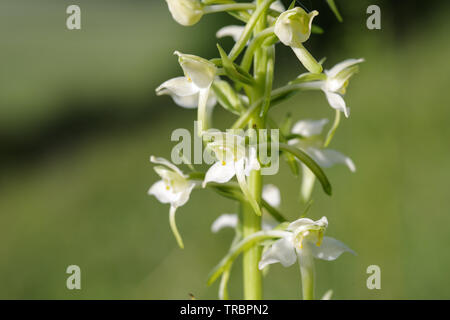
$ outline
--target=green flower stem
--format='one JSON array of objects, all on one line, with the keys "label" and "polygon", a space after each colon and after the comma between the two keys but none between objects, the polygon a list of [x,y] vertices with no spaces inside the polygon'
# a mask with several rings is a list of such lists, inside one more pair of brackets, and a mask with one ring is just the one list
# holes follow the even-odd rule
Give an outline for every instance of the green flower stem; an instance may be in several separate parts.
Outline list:
[{"label": "green flower stem", "polygon": [[[270,5],[275,0],[258,0],[256,9],[253,13],[251,17],[245,27],[240,39],[236,42],[229,55],[230,60],[233,61],[235,60],[246,46],[247,43],[250,38],[252,33],[255,28],[256,24],[261,20],[266,21],[266,12]],[[261,31],[265,28],[261,28],[260,31]]]},{"label": "green flower stem", "polygon": [[[290,84],[276,89],[272,91],[270,98],[271,102],[269,108],[284,100],[288,96],[297,92],[305,90],[316,90],[320,89],[316,86],[311,85],[307,83],[300,84]],[[263,102],[262,96],[261,98],[252,103],[245,113],[242,114],[237,121],[233,124],[232,129],[237,129],[244,128],[251,118],[254,117]]]},{"label": "green flower stem", "polygon": [[223,272],[222,277],[220,282],[219,291],[219,299],[222,300],[227,300],[229,299],[227,287],[230,275],[231,265],[230,268],[229,268]]},{"label": "green flower stem", "polygon": [[298,253],[298,256],[300,268],[302,283],[302,288],[303,300],[314,300],[314,281],[315,277],[314,258],[311,253],[304,248],[301,253]]},{"label": "green flower stem", "polygon": [[225,4],[217,5],[205,6],[203,9],[204,14],[216,13],[221,12],[234,11],[253,10],[257,7],[253,4],[249,3],[235,3],[233,4]]},{"label": "green flower stem", "polygon": [[275,47],[273,46],[269,46],[267,52],[266,51],[267,56],[266,65],[266,77],[264,86],[263,103],[260,114],[260,117],[265,117],[270,105],[272,88],[274,75],[275,52]]},{"label": "green flower stem", "polygon": [[[262,299],[262,274],[258,267],[259,262],[261,258],[262,248],[258,246],[253,246],[243,253],[243,269],[244,291],[244,299],[249,300],[258,300]],[[266,29],[267,9],[274,0],[257,0],[257,7],[245,29],[243,34],[238,42],[230,54],[231,59],[235,58],[240,52],[248,41],[252,31],[255,36]],[[257,84],[252,88],[249,99],[253,102],[262,99],[264,95],[264,87],[266,76],[267,48],[262,46],[254,50],[254,76]],[[261,217],[256,215],[251,206],[246,202],[241,205],[242,229],[244,239],[251,237],[261,231]],[[262,178],[261,171],[252,170],[248,180],[248,184],[252,198],[256,200],[259,206],[261,204],[262,184]],[[264,120],[260,118],[258,112],[251,117],[248,124],[251,129],[260,129],[265,128]]]},{"label": "green flower stem", "polygon": [[264,40],[273,35],[274,35],[274,27],[270,27],[255,35],[255,36],[251,41],[248,46],[247,50],[245,51],[244,56],[241,63],[241,67],[246,71],[250,70],[252,60],[256,49],[261,46],[264,41]]},{"label": "green flower stem", "polygon": [[176,218],[175,220],[176,208],[172,206],[170,207],[169,220],[169,224],[172,231],[180,248],[184,250],[184,246],[182,238],[180,234],[176,225]]},{"label": "green flower stem", "polygon": [[341,113],[341,111],[337,110],[336,109],[335,119],[333,124],[327,135],[324,145],[325,148],[328,147],[331,142],[332,138],[333,138],[336,131],[340,123]]},{"label": "green flower stem", "polygon": [[[255,246],[243,253],[243,267],[244,289],[244,299],[249,300],[258,300],[262,299],[262,278],[260,270],[258,268],[258,264],[261,258],[261,247]],[[243,219],[242,223],[243,229],[243,234],[244,238],[248,237],[261,230],[261,216],[256,215],[251,205],[247,202],[242,204],[242,215]],[[259,203],[260,201],[261,192],[262,186],[262,179],[260,171],[252,171],[249,180],[250,191],[255,198],[256,196]]]},{"label": "green flower stem", "polygon": [[321,73],[323,69],[321,64],[319,64],[316,60],[302,44],[298,44],[298,46],[296,47],[292,47],[292,49],[296,55],[308,71],[315,74],[319,74]]}]

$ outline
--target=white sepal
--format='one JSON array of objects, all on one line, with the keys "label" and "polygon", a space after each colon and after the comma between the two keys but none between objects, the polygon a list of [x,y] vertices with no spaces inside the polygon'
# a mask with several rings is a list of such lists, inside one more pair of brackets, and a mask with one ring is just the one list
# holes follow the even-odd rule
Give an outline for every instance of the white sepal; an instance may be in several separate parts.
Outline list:
[{"label": "white sepal", "polygon": [[280,207],[281,203],[281,197],[280,190],[276,186],[272,184],[268,184],[263,187],[262,196],[263,199],[273,207],[278,208]]},{"label": "white sepal", "polygon": [[288,267],[294,264],[297,258],[293,244],[292,236],[287,236],[278,240],[267,250],[263,254],[258,266],[260,270],[264,269],[267,265],[275,263],[281,263],[284,267]]},{"label": "white sepal", "polygon": [[349,252],[354,255],[356,255],[356,253],[346,245],[342,242],[333,238],[324,236],[321,245],[319,246],[313,244],[309,244],[311,252],[314,256],[316,258],[328,261],[332,261],[337,259],[341,254],[345,252]]}]

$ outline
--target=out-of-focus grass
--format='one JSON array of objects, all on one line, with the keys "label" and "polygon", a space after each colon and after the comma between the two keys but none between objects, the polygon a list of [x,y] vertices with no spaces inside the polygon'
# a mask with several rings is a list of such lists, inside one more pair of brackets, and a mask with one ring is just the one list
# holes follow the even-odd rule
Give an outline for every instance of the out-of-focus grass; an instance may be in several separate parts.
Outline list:
[{"label": "out-of-focus grass", "polygon": [[[210,223],[221,213],[235,211],[235,204],[208,191],[196,190],[188,204],[178,210],[178,224],[187,246],[184,251],[178,249],[168,227],[168,207],[147,196],[146,191],[157,178],[148,161],[149,154],[170,157],[170,134],[174,128],[190,127],[196,113],[176,107],[165,98],[160,98],[154,108],[166,108],[167,112],[155,113],[158,118],[147,125],[97,134],[61,148],[28,167],[4,172],[0,186],[0,298],[187,298],[190,292],[200,299],[216,297],[217,284],[206,288],[207,274],[225,253],[233,235],[228,230],[214,236],[209,231]],[[411,298],[450,298],[448,271],[450,267],[449,199],[448,190],[450,152],[446,144],[450,137],[448,104],[449,64],[445,62],[450,53],[450,44],[446,41],[445,28],[430,27],[418,31],[400,46],[390,41],[382,47],[366,39],[347,41],[345,48],[355,57],[364,56],[366,60],[359,75],[352,79],[346,99],[352,110],[351,118],[344,121],[331,146],[355,159],[358,170],[354,175],[343,167],[326,170],[334,186],[334,197],[325,197],[318,187],[315,191],[315,203],[310,213],[314,219],[326,214],[330,222],[328,234],[345,242],[358,252],[358,256],[344,255],[335,262],[318,262],[318,295],[332,288],[336,298],[346,299]],[[273,265],[265,282],[265,298],[296,299],[300,297],[298,268]],[[272,113],[279,118],[288,110],[297,118],[331,117],[333,113],[321,93],[312,92],[296,96],[291,102],[276,107]],[[293,220],[303,207],[297,200],[299,181],[291,177],[286,166],[282,166],[280,176],[265,179],[281,187],[283,198],[282,210]],[[65,268],[71,264],[80,265],[82,272],[82,291],[67,291]],[[366,267],[372,264],[380,265],[382,272],[382,291],[369,291],[366,287]],[[236,263],[230,284],[231,297],[240,297],[240,266]],[[349,54],[340,52],[327,61],[327,67]],[[159,56],[159,71],[165,68],[168,58]],[[121,79],[128,85],[132,78]],[[219,109],[217,118],[225,118]],[[152,78],[151,83],[166,79]],[[170,51],[165,47],[160,54]]]},{"label": "out-of-focus grass", "polygon": [[[0,78],[0,130],[9,134],[22,134],[35,131],[51,122],[74,113],[87,112],[76,101],[89,101],[85,108],[92,108],[92,104],[103,108],[106,113],[126,113],[127,109],[145,106],[158,83],[160,73],[169,76],[180,73],[172,51],[182,48],[188,52],[202,47],[203,41],[214,39],[214,35],[203,28],[193,27],[188,30],[172,22],[164,1],[131,1],[107,0],[93,1],[81,0],[77,2],[81,9],[82,30],[70,31],[66,29],[66,7],[73,3],[69,1],[43,0],[31,3],[23,0],[4,0],[0,5],[0,35],[2,39],[2,48],[0,58],[4,62]],[[194,31],[197,37],[186,37]],[[123,111],[113,108],[128,108]]]}]

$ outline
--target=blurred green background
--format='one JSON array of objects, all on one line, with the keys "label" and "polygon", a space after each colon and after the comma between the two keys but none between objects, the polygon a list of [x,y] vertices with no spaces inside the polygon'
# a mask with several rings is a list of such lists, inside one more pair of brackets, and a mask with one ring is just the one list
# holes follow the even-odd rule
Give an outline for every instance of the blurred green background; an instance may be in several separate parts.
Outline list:
[{"label": "blurred green background", "polygon": [[[0,299],[186,299],[191,292],[198,299],[216,299],[217,285],[206,287],[207,274],[226,252],[233,235],[229,229],[215,236],[209,232],[210,225],[218,215],[236,211],[236,205],[210,191],[195,190],[188,204],[178,210],[178,224],[186,244],[186,250],[178,249],[168,227],[168,206],[145,194],[157,178],[148,159],[151,154],[170,158],[170,136],[173,129],[185,127],[192,131],[195,112],[177,107],[168,97],[155,97],[154,90],[161,82],[182,74],[172,51],[177,50],[210,58],[217,56],[215,30],[234,21],[225,14],[204,17],[198,25],[188,28],[181,27],[172,20],[164,1],[142,0],[52,1],[3,0],[0,4],[1,61],[0,84]],[[336,299],[450,299],[450,234],[449,230],[450,130],[449,88],[450,82],[449,4],[443,1],[337,1],[345,23],[338,23],[322,0],[311,0],[302,2],[308,9],[318,9],[320,14],[315,21],[325,29],[325,34],[312,36],[308,46],[316,57],[327,56],[326,69],[343,59],[364,57],[366,61],[350,84],[346,99],[353,112],[349,120],[344,120],[331,146],[351,156],[359,169],[353,175],[343,166],[326,170],[335,189],[331,199],[316,187],[310,217],[328,216],[330,224],[327,234],[346,242],[359,256],[344,255],[335,262],[318,262],[318,296],[333,288]],[[334,117],[322,93],[308,91],[273,109],[272,114],[280,120],[288,110],[297,118]],[[274,265],[265,279],[265,299],[299,299],[300,295],[298,268]],[[278,185],[282,192],[282,211],[293,220],[304,207],[298,200],[300,181],[291,176],[284,164],[279,175],[264,180]],[[305,71],[290,50],[279,45],[277,55],[277,86]],[[79,4],[82,12],[82,31],[68,31],[65,26],[66,7],[70,4]],[[66,267],[71,264],[80,265],[82,272],[82,290],[66,290]],[[366,25],[366,7],[378,3],[382,13],[382,30],[367,30]],[[366,268],[370,265],[381,266],[381,290],[368,291]],[[230,291],[231,298],[241,298],[241,270],[238,262],[233,269]],[[217,127],[225,128],[234,119],[217,106],[215,113]],[[232,44],[229,38],[220,41],[228,50]]]}]

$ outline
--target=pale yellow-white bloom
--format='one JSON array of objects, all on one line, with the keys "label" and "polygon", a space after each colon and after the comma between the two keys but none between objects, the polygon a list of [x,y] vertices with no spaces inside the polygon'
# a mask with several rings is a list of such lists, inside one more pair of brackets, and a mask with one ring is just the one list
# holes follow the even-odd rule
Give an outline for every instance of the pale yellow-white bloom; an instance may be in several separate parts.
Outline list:
[{"label": "pale yellow-white bloom", "polygon": [[328,226],[328,221],[326,217],[323,217],[316,221],[306,218],[299,219],[291,223],[287,228],[282,238],[278,240],[265,250],[259,263],[259,270],[264,269],[267,265],[275,263],[280,263],[285,267],[291,266],[298,260],[301,266],[308,261],[312,257],[324,260],[331,261],[337,259],[342,253],[346,252],[355,253],[344,244],[336,239],[324,236],[325,231]]},{"label": "pale yellow-white bloom", "polygon": [[197,23],[202,17],[204,13],[203,10],[203,4],[198,0],[166,0],[169,10],[171,14],[175,21],[184,26],[191,26]]},{"label": "pale yellow-white bloom", "polygon": [[275,24],[274,32],[283,44],[292,48],[292,49],[306,69],[312,73],[322,73],[322,67],[311,55],[304,47],[303,43],[307,41],[311,35],[312,21],[319,13],[315,10],[309,13],[299,7],[295,7],[282,13],[278,18]]},{"label": "pale yellow-white bloom", "polygon": [[329,103],[331,107],[337,110],[344,112],[345,116],[348,117],[350,112],[342,96],[345,94],[347,86],[351,77],[358,72],[359,68],[357,64],[362,63],[365,59],[349,59],[339,63],[329,70],[325,70],[326,80],[322,82],[322,86],[321,88],[324,92]]},{"label": "pale yellow-white bloom", "polygon": [[[197,108],[199,103],[199,97],[200,89],[191,81],[187,78],[183,76],[170,79],[161,84],[156,90],[156,95],[169,95],[173,100],[176,104],[184,108],[191,109]],[[211,109],[215,106],[217,102],[215,94],[211,91],[207,100],[207,110]]]},{"label": "pale yellow-white bloom", "polygon": [[256,213],[261,216],[261,212],[256,200],[251,194],[246,181],[246,176],[250,175],[251,171],[256,170],[260,170],[260,165],[257,156],[257,148],[253,146],[246,147],[245,142],[245,138],[241,136],[230,133],[215,132],[210,134],[214,141],[207,143],[207,148],[213,152],[218,161],[210,167],[205,176],[203,183],[204,188],[208,182],[224,183],[229,182],[235,175],[237,179],[244,196],[246,196]]},{"label": "pale yellow-white bloom", "polygon": [[148,191],[148,194],[156,197],[161,202],[170,204],[169,220],[172,231],[180,247],[183,248],[183,242],[176,226],[175,217],[176,208],[183,206],[189,199],[190,195],[196,184],[194,181],[189,180],[187,176],[178,168],[167,160],[163,158],[157,158],[153,156],[149,159],[152,162],[159,165],[154,167],[154,169],[161,179],[152,185]]},{"label": "pale yellow-white bloom", "polygon": [[157,95],[169,94],[178,105],[187,108],[194,108],[198,106],[198,132],[200,136],[205,131],[208,126],[209,116],[213,107],[216,103],[216,99],[213,93],[210,93],[210,88],[216,76],[217,69],[215,65],[206,59],[196,56],[175,51],[174,54],[178,56],[179,63],[184,73],[184,77],[177,77],[169,80],[160,85],[156,90]]}]

